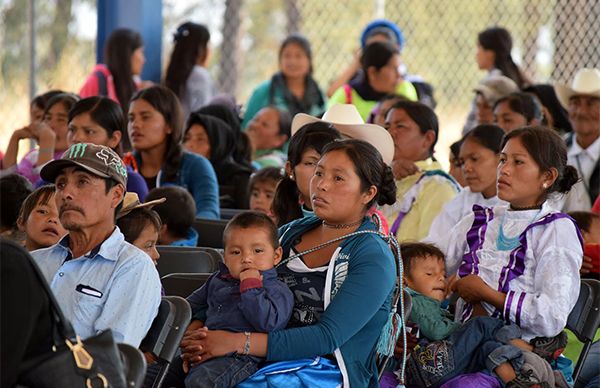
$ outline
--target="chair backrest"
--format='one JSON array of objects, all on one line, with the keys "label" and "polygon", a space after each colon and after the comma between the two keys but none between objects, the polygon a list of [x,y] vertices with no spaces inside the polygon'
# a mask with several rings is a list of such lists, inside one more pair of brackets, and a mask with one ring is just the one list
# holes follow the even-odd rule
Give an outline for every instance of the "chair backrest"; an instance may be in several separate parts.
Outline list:
[{"label": "chair backrest", "polygon": [[203,286],[211,275],[211,273],[172,273],[162,277],[161,282],[167,296],[171,296],[172,295],[186,298],[197,289]]},{"label": "chair backrest", "polygon": [[138,388],[142,386],[146,372],[146,368],[147,366],[146,361],[142,353],[136,348],[130,345],[123,343],[116,344],[117,345],[122,357],[126,370],[126,374],[127,386],[133,388]]},{"label": "chair backrest", "polygon": [[175,308],[169,300],[165,298],[162,298],[157,315],[154,319],[150,329],[141,343],[140,348],[143,352],[149,352],[157,357],[160,355],[165,343],[171,327],[175,318]]},{"label": "chair backrest", "polygon": [[223,220],[229,220],[235,216],[236,215],[245,211],[247,211],[247,209],[237,209],[221,208],[220,211],[220,219]]},{"label": "chair backrest", "polygon": [[198,243],[198,247],[206,247],[222,249],[223,247],[223,233],[228,221],[226,220],[212,220],[197,218],[192,226],[199,234]]},{"label": "chair backrest", "polygon": [[204,248],[192,247],[158,246],[157,249],[160,255],[157,267],[159,273],[161,277],[170,273],[200,273],[215,272],[219,267],[220,255],[216,252],[209,252]]},{"label": "chair backrest", "polygon": [[221,249],[212,248],[208,247],[197,247],[198,250],[205,252],[211,256],[213,257],[213,258],[217,263],[224,262],[223,253],[222,255],[223,250]]},{"label": "chair backrest", "polygon": [[600,281],[592,279],[582,279],[580,289],[580,293],[578,299],[567,320],[567,328],[573,332],[581,342],[589,341],[593,341],[596,332],[600,324]]},{"label": "chair backrest", "polygon": [[175,316],[161,353],[159,358],[172,361],[179,347],[181,341],[190,322],[192,317],[191,312],[191,308],[188,302],[184,298],[177,296],[165,296],[164,298],[168,300],[175,308]]}]

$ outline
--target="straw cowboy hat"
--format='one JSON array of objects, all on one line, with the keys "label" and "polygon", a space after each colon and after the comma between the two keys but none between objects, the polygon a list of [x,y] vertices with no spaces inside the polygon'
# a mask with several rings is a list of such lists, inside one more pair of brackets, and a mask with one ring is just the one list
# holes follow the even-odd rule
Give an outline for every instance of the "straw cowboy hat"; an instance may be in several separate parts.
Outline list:
[{"label": "straw cowboy hat", "polygon": [[350,104],[335,104],[328,109],[324,114],[322,119],[302,113],[296,114],[293,119],[291,129],[292,136],[304,125],[315,122],[323,122],[332,124],[343,135],[349,138],[363,140],[374,146],[380,153],[385,163],[391,165],[394,154],[394,143],[392,138],[388,131],[378,125],[372,124],[365,124],[361,116],[355,106]]},{"label": "straw cowboy hat", "polygon": [[558,83],[555,86],[555,91],[558,99],[563,107],[568,108],[570,98],[577,95],[583,95],[596,97],[600,98],[600,70],[596,68],[583,68],[577,72],[570,87],[564,84]]},{"label": "straw cowboy hat", "polygon": [[134,192],[127,192],[124,197],[123,201],[123,205],[116,218],[118,219],[128,214],[133,210],[148,207],[153,207],[154,205],[162,203],[166,201],[166,198],[158,198],[158,199],[142,203],[139,199],[138,195]]}]

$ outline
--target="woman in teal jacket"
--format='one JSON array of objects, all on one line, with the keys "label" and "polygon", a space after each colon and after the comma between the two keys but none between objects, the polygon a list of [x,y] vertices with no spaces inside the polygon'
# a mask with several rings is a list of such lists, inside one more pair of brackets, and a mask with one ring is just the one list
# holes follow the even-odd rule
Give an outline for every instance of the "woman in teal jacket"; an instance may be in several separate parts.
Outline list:
[{"label": "woman in teal jacket", "polygon": [[291,118],[298,113],[305,113],[315,116],[319,116],[325,111],[325,98],[323,93],[312,76],[312,55],[309,41],[301,35],[294,34],[287,37],[280,46],[278,58],[280,70],[270,79],[260,84],[253,92],[246,106],[242,128],[245,129],[254,116],[263,108],[272,105],[289,112]]},{"label": "woman in teal jacket", "polygon": [[[390,311],[392,294],[395,282],[395,267],[393,254],[382,238],[375,234],[367,232],[343,239],[346,234],[378,229],[365,215],[374,203],[387,204],[395,202],[395,188],[391,168],[385,165],[379,152],[371,145],[363,141],[354,139],[330,143],[325,147],[311,183],[311,199],[316,216],[300,219],[282,227],[279,234],[285,257],[278,269],[279,278],[287,283],[295,296],[294,310],[287,329],[266,334],[260,333],[232,333],[202,328],[187,334],[182,343],[183,358],[192,364],[235,351],[258,356],[270,361],[292,360],[320,356],[336,359],[345,387],[379,387],[375,355],[375,348]],[[342,240],[307,254],[308,250],[340,237]],[[304,252],[301,256],[293,254],[298,252]]]}]

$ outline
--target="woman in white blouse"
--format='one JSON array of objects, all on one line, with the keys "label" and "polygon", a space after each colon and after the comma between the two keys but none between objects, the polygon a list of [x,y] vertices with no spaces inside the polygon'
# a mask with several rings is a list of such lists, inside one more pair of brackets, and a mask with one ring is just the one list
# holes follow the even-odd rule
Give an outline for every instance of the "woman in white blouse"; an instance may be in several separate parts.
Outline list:
[{"label": "woman in white blouse", "polygon": [[580,284],[579,270],[583,255],[581,237],[573,220],[565,214],[556,212],[546,199],[551,193],[566,193],[577,180],[576,169],[566,165],[567,157],[564,142],[555,132],[544,127],[524,127],[507,134],[503,142],[497,173],[497,196],[509,204],[489,208],[475,206],[473,212],[462,220],[437,242],[445,253],[448,274],[457,274],[450,287],[460,296],[457,306],[457,317],[464,321],[477,313],[485,313],[521,326],[523,339],[530,340],[536,337],[554,337],[563,330],[570,312],[577,300]]}]

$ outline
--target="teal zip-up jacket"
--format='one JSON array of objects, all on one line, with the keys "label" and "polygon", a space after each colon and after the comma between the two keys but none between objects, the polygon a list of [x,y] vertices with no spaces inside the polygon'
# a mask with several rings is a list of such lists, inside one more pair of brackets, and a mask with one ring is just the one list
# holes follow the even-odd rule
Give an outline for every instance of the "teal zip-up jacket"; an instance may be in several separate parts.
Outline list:
[{"label": "teal zip-up jacket", "polygon": [[[375,350],[381,331],[389,316],[392,295],[396,277],[395,261],[391,250],[381,237],[371,233],[347,238],[342,242],[334,254],[328,268],[324,295],[325,309],[318,323],[313,325],[271,332],[268,338],[267,361],[292,360],[334,354],[343,376],[344,387],[379,387],[377,369],[375,359]],[[288,257],[294,241],[306,232],[320,225],[322,221],[314,216],[296,220],[280,228],[280,241],[284,251],[284,259]],[[358,230],[377,230],[375,224],[366,218]]]}]

